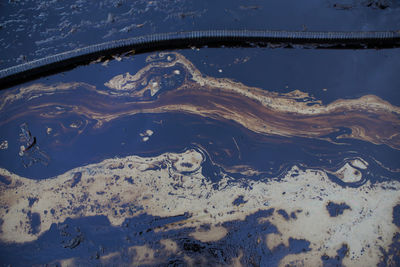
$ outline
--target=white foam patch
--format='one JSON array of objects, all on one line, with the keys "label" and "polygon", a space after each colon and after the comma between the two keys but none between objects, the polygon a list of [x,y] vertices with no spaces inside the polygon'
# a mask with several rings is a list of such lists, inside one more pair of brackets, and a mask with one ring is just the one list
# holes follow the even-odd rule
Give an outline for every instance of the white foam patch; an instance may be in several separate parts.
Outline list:
[{"label": "white foam patch", "polygon": [[[211,237],[205,232],[198,233],[201,225],[207,224],[211,226],[210,231],[214,231],[225,222],[242,219],[260,210],[276,209],[272,216],[260,219],[260,223],[268,221],[277,227],[278,232],[265,237],[265,245],[273,250],[280,243],[289,245],[289,238],[304,239],[310,242],[310,251],[304,253],[288,256],[282,260],[282,264],[289,262],[313,262],[318,266],[322,255],[334,255],[343,244],[347,244],[349,251],[344,260],[345,264],[364,266],[378,263],[382,254],[381,249],[386,250],[392,242],[393,235],[400,229],[392,223],[392,210],[400,201],[400,183],[395,181],[371,185],[368,181],[358,188],[342,187],[330,180],[325,172],[320,170],[301,170],[295,166],[281,179],[244,182],[226,175],[218,183],[218,187],[202,175],[203,154],[192,149],[181,153],[167,153],[156,157],[148,158],[133,156],[109,159],[99,163],[76,168],[51,179],[35,181],[11,173],[4,169],[0,169],[0,174],[10,180],[10,185],[0,183],[0,217],[3,221],[0,234],[0,238],[2,242],[21,243],[35,240],[50,228],[51,224],[62,222],[67,218],[75,218],[98,215],[106,215],[113,225],[120,226],[125,219],[145,213],[155,216],[166,217],[190,213],[190,218],[154,230],[155,232],[188,227],[197,227],[191,235],[199,239]],[[351,209],[336,217],[330,217],[326,205],[331,201],[337,203],[346,203]],[[27,212],[40,214],[41,223],[38,233],[33,233]],[[276,212],[280,209],[297,215],[286,219]],[[238,206],[231,203],[239,196],[244,196],[246,202]],[[29,198],[38,198],[30,207]],[[221,234],[220,238],[227,236]]]}]

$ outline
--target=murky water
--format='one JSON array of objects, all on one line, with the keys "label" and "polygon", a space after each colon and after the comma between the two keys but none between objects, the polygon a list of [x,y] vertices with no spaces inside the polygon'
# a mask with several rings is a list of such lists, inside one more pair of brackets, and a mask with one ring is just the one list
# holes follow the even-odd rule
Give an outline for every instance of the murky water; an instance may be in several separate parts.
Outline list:
[{"label": "murky water", "polygon": [[[1,265],[113,266],[396,266],[400,265],[400,97],[398,73],[400,66],[400,49],[374,50],[346,50],[262,48],[193,48],[184,50],[115,57],[0,91],[0,261]],[[0,69],[57,53],[101,42],[153,33],[188,30],[223,29],[254,29],[328,31],[398,30],[400,3],[392,0],[291,1],[195,1],[189,0],[159,1],[14,1],[0,3]]]},{"label": "murky water", "polygon": [[395,69],[399,67],[399,50],[360,51],[281,49],[210,49],[202,48],[131,56],[111,61],[96,63],[1,91],[0,142],[5,144],[0,151],[1,181],[0,185],[1,243],[0,250],[2,262],[20,265],[52,263],[67,264],[178,265],[314,265],[396,265],[399,248],[399,140],[400,112]]},{"label": "murky water", "polygon": [[287,0],[258,1],[254,0],[222,0],[218,1],[206,0],[201,1],[187,0],[159,0],[155,1],[141,0],[132,1],[116,0],[89,1],[85,0],[69,1],[12,0],[0,2],[0,48],[3,52],[0,58],[0,68],[3,68],[73,49],[107,41],[154,33],[191,30],[226,29],[259,29],[282,30],[335,31],[397,30],[400,23],[400,3],[396,0],[310,0],[305,1]]}]

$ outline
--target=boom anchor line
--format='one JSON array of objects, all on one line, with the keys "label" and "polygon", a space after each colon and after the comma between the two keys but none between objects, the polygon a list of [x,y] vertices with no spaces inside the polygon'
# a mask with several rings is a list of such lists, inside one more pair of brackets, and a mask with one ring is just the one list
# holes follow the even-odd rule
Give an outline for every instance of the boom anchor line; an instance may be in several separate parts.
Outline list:
[{"label": "boom anchor line", "polygon": [[2,89],[44,76],[73,68],[78,65],[85,64],[102,57],[134,50],[134,54],[170,49],[178,49],[192,47],[219,47],[223,46],[236,47],[282,47],[291,48],[295,47],[333,49],[373,49],[396,48],[400,47],[400,30],[394,31],[336,32],[286,31],[256,30],[207,30],[203,31],[174,32],[153,34],[105,42],[49,56],[22,64],[0,70],[0,89]]}]

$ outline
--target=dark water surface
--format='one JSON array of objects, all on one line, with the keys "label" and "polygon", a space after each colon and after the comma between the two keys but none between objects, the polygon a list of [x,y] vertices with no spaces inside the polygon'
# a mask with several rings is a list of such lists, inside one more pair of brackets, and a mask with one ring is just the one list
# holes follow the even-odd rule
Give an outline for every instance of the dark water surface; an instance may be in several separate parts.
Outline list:
[{"label": "dark water surface", "polygon": [[[53,266],[220,266],[398,266],[400,246],[400,100],[398,72],[400,68],[400,49],[372,50],[345,50],[262,48],[194,48],[128,56],[115,55],[113,60],[101,61],[0,91],[0,264],[7,266],[48,265]],[[90,1],[60,2],[9,1],[0,4],[0,45],[2,53],[0,66],[4,68],[21,62],[95,43],[149,33],[216,28],[222,29],[325,30],[390,30],[400,24],[398,1],[348,1],[179,1]]]},{"label": "dark water surface", "polygon": [[282,30],[336,31],[397,30],[400,23],[400,3],[396,0],[311,0],[306,1],[284,0],[262,1],[226,0],[218,1],[170,0],[149,1],[145,0],[133,1],[116,0],[94,1],[40,1],[12,0],[0,2],[0,46],[2,53],[1,57],[0,68],[4,68],[50,55],[89,45],[107,41],[154,33],[191,30],[224,29],[259,29]]},{"label": "dark water surface", "polygon": [[[0,141],[8,145],[0,150],[2,227],[0,252],[3,263],[17,265],[53,263],[79,265],[137,264],[142,265],[261,265],[310,264],[315,265],[377,263],[390,266],[396,262],[399,249],[397,223],[398,219],[400,158],[398,84],[394,70],[399,68],[398,50],[360,51],[281,49],[202,48],[131,56],[111,61],[96,63],[1,91]],[[321,234],[311,236],[308,227],[322,230]],[[369,234],[357,241],[360,232]]]}]

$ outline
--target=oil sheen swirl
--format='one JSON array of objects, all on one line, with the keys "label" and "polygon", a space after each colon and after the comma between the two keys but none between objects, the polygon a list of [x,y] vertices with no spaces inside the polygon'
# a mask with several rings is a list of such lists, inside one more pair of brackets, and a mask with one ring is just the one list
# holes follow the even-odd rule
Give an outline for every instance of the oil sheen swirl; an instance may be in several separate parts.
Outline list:
[{"label": "oil sheen swirl", "polygon": [[[336,137],[338,138],[353,138],[377,144],[384,144],[396,149],[400,149],[400,108],[374,95],[366,95],[356,99],[340,99],[324,106],[320,100],[314,99],[306,93],[297,90],[289,93],[283,94],[252,87],[227,79],[218,79],[202,75],[191,62],[178,53],[161,53],[147,57],[148,65],[133,75],[129,73],[118,75],[105,84],[109,89],[99,88],[83,83],[58,84],[50,86],[38,84],[1,94],[1,115],[0,126],[10,121],[28,115],[37,115],[45,119],[55,118],[64,114],[76,114],[86,121],[94,121],[97,128],[117,118],[140,113],[155,113],[176,112],[189,113],[218,120],[233,121],[256,133],[289,137],[302,137],[322,139],[334,142],[327,136],[344,128],[351,130]],[[87,91],[87,97],[75,98],[70,95],[78,91]],[[18,107],[17,102],[27,106],[23,112]],[[60,98],[54,96],[67,96]]]},{"label": "oil sheen swirl", "polygon": [[[40,84],[0,92],[0,128],[1,156],[10,151],[17,151],[13,129],[27,120],[36,131],[41,130],[51,138],[36,139],[42,149],[53,157],[54,161],[60,160],[45,142],[52,142],[60,146],[76,145],[75,141],[88,132],[85,140],[114,128],[124,118],[133,123],[138,116],[169,114],[177,120],[179,112],[188,117],[183,123],[188,127],[194,127],[192,117],[205,118],[197,124],[216,124],[245,129],[252,140],[251,147],[271,148],[278,143],[279,147],[294,146],[296,138],[311,141],[299,145],[326,144],[312,156],[315,162],[287,163],[275,177],[245,161],[252,158],[239,149],[243,141],[231,137],[227,138],[232,148],[213,140],[212,134],[205,136],[206,142],[199,144],[191,141],[192,146],[162,153],[155,149],[146,156],[132,149],[130,155],[82,162],[79,166],[58,173],[47,179],[36,180],[29,176],[14,172],[4,165],[0,169],[0,242],[11,245],[35,242],[48,232],[52,225],[74,219],[92,216],[105,216],[113,227],[120,227],[127,218],[138,218],[143,215],[164,218],[175,217],[183,219],[156,227],[154,233],[168,234],[173,230],[184,230],[186,235],[200,242],[212,244],[238,234],[226,225],[241,222],[252,216],[269,211],[268,215],[257,217],[256,225],[275,227],[277,231],[258,235],[256,244],[245,244],[249,247],[260,246],[273,253],[290,246],[294,239],[309,242],[307,250],[288,254],[278,261],[280,265],[323,266],[322,257],[334,257],[343,245],[349,249],[343,259],[343,265],[364,266],[378,264],[390,249],[394,236],[400,232],[392,218],[394,210],[400,203],[399,166],[386,167],[386,152],[397,153],[400,147],[400,109],[374,95],[368,95],[353,99],[340,99],[326,105],[306,93],[298,91],[283,94],[247,86],[239,82],[205,76],[189,61],[179,53],[161,53],[148,56],[146,66],[133,75],[128,73],[115,76],[101,87],[79,82],[48,85]],[[154,248],[143,244],[124,249],[134,253],[134,263],[158,264]],[[162,238],[157,246],[166,248],[166,255],[182,254],[174,240]],[[156,129],[144,128],[138,134],[140,143],[149,145],[158,134]],[[240,263],[247,253],[240,242],[235,243],[238,259],[232,259],[231,265]],[[211,179],[207,174],[207,163],[219,171],[219,179]],[[354,152],[336,153],[370,145],[381,148],[371,153],[366,149]],[[121,251],[114,251],[100,257],[103,264],[120,255]],[[370,178],[383,170],[391,174],[374,181]],[[226,156],[231,161],[233,153],[238,153],[236,163],[229,164],[223,161]],[[213,151],[204,144],[214,141],[219,150]],[[363,143],[356,147],[344,139]],[[65,260],[66,264],[74,265],[74,258]],[[185,254],[185,263],[190,265],[190,257]],[[246,179],[252,175],[258,175],[260,179]],[[323,156],[327,163],[317,163]],[[51,158],[48,168],[55,164]],[[7,134],[8,139],[3,141],[3,134]],[[172,122],[165,119],[165,125]]]}]

